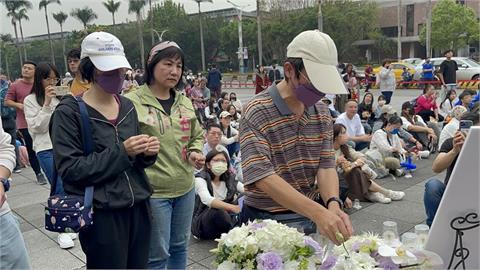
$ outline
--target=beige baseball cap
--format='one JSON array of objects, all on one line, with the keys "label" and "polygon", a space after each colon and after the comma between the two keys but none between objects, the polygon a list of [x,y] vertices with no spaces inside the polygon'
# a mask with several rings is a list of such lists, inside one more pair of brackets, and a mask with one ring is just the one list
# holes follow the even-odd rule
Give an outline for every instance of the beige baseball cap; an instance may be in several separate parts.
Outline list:
[{"label": "beige baseball cap", "polygon": [[316,89],[326,94],[346,94],[348,93],[343,81],[336,67],[338,63],[337,54],[337,50],[334,42],[330,37],[330,36],[318,30],[309,30],[301,33],[296,36],[287,47],[287,57],[292,58],[302,58],[307,74],[312,83]]}]

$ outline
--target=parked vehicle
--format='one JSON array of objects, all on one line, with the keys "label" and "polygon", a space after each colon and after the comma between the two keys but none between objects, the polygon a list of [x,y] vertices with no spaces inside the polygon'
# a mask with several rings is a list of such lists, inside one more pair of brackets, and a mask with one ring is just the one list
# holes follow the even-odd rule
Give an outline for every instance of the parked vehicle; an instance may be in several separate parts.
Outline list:
[{"label": "parked vehicle", "polygon": [[[414,66],[410,64],[402,62],[393,62],[389,65],[391,65],[393,70],[395,74],[396,80],[398,82],[403,81],[402,75],[404,67],[405,69],[406,67],[412,76],[415,76],[416,71]],[[381,69],[381,66],[377,67],[376,66],[373,70],[373,73],[377,76]]]},{"label": "parked vehicle", "polygon": [[402,62],[404,63],[406,63],[416,66],[423,60],[420,58],[406,58],[408,59],[403,59]]},{"label": "parked vehicle", "polygon": [[[456,73],[457,77],[457,80],[480,80],[480,64],[472,59],[465,57],[452,57],[452,60],[457,61],[458,69]],[[425,61],[426,60],[422,60],[415,68],[417,72],[416,72],[414,76],[414,80],[420,80],[422,73],[422,66]],[[432,62],[434,66],[436,71],[438,71],[442,62],[447,58],[442,57],[440,58],[431,58],[431,62]]]}]

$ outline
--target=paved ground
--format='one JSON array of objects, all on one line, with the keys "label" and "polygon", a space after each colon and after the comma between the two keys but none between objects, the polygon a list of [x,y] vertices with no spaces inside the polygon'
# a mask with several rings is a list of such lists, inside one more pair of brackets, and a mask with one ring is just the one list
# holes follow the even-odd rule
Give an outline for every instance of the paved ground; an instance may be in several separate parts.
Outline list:
[{"label": "paved ground", "polygon": [[[36,184],[34,174],[31,169],[24,169],[21,173],[13,175],[12,189],[8,193],[8,201],[15,214],[19,219],[20,225],[30,258],[33,269],[80,269],[85,268],[85,257],[80,247],[79,241],[75,239],[75,247],[68,250],[61,250],[56,243],[57,234],[44,230],[44,208],[49,192],[49,186],[40,186]],[[388,205],[367,203],[361,203],[363,209],[349,212],[357,234],[366,231],[381,233],[383,220],[392,220],[398,223],[399,233],[409,231],[416,225],[425,221],[423,202],[423,187],[425,180],[434,176],[431,169],[432,157],[427,160],[421,160],[417,162],[418,169],[413,173],[413,179],[400,178],[395,181],[391,178],[382,179],[377,182],[387,188],[405,191],[407,195],[403,201],[395,202]],[[214,259],[209,251],[216,246],[212,241],[199,241],[192,238],[190,242],[188,261],[188,269],[207,269],[212,268],[211,263]],[[419,90],[400,90],[395,93],[393,105],[398,110],[403,101],[410,100],[419,94]],[[253,90],[235,89],[240,99],[246,102],[252,94]],[[443,175],[439,175],[438,179],[443,179]]]}]

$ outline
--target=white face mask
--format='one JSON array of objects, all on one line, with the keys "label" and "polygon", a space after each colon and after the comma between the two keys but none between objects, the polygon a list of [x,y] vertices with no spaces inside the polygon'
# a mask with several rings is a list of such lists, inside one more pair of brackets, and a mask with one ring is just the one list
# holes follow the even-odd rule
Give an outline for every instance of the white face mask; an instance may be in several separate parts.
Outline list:
[{"label": "white face mask", "polygon": [[226,162],[214,162],[216,163],[211,163],[211,169],[215,176],[220,176],[227,171],[228,167]]}]

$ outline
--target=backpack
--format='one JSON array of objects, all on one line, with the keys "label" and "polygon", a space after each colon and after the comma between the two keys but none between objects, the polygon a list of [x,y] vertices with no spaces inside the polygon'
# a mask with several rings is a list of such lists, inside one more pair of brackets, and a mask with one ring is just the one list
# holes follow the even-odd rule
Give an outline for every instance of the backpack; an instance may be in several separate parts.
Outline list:
[{"label": "backpack", "polygon": [[9,87],[8,83],[4,82],[6,83],[2,83],[0,87],[0,99],[1,117],[4,118],[15,118],[16,116],[16,112],[15,108],[6,106],[4,103],[5,101],[5,97],[8,91]]}]

